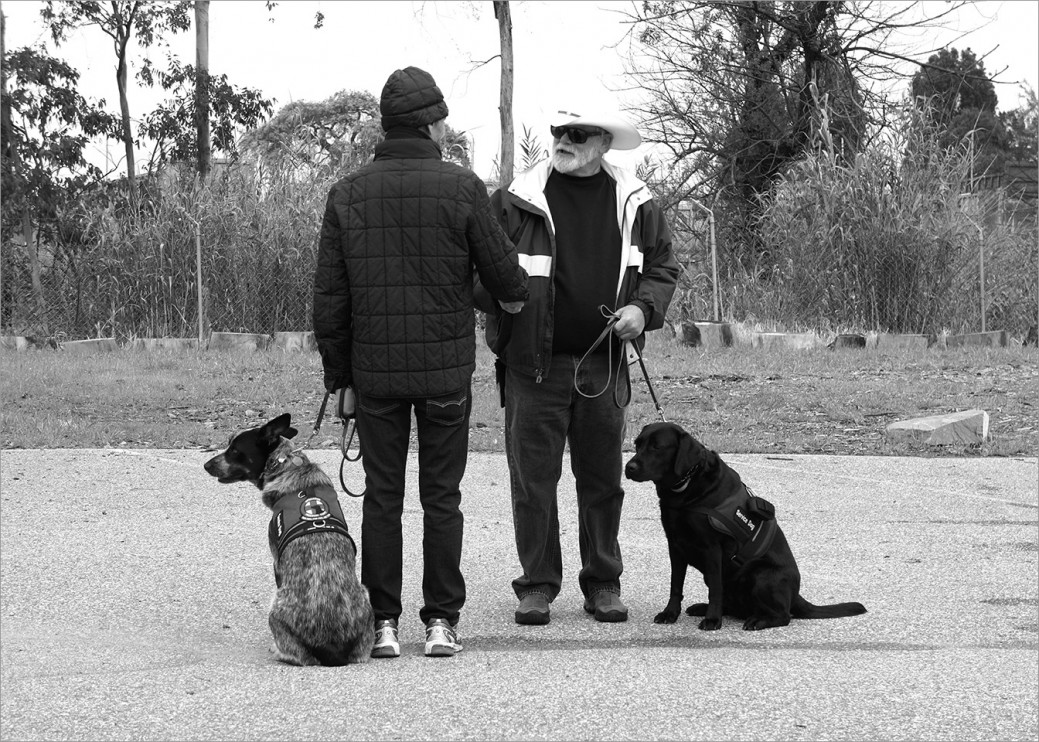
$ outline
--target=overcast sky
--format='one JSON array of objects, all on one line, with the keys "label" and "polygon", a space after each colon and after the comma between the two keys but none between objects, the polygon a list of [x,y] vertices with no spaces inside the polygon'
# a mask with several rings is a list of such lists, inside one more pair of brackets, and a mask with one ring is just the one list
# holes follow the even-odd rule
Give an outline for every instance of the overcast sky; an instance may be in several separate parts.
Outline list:
[{"label": "overcast sky", "polygon": [[[269,13],[263,0],[212,0],[210,14],[211,72],[227,74],[232,84],[257,88],[281,106],[293,100],[323,100],[342,89],[366,90],[378,96],[388,75],[395,69],[415,64],[433,74],[448,100],[450,126],[475,135],[475,171],[487,178],[499,147],[498,98],[499,75],[497,26],[489,0],[480,2],[386,2],[283,0]],[[518,133],[524,124],[533,127],[547,144],[547,117],[561,108],[582,113],[592,109],[620,109],[625,103],[622,60],[627,50],[622,12],[632,7],[629,2],[512,1],[515,56],[514,118]],[[1039,2],[990,1],[977,3],[952,22],[946,43],[984,56],[986,70],[1007,81],[1026,81],[1035,89],[1039,69]],[[78,33],[57,53],[81,71],[81,92],[90,97],[106,99],[113,113],[118,109],[111,41],[94,28]],[[39,19],[40,2],[3,0],[2,9],[7,17],[7,49],[49,40]],[[153,91],[130,89],[131,116],[147,113],[163,96]],[[190,33],[171,38],[171,48],[183,60],[194,63],[194,38]],[[1020,105],[1017,84],[996,85],[1002,111]],[[932,32],[915,42],[921,50],[935,48],[943,41]],[[613,161],[630,165],[642,152],[610,154]],[[313,28],[316,11],[325,16],[322,29]],[[942,2],[932,2],[938,10],[947,6]],[[110,149],[119,158],[120,146]]]}]

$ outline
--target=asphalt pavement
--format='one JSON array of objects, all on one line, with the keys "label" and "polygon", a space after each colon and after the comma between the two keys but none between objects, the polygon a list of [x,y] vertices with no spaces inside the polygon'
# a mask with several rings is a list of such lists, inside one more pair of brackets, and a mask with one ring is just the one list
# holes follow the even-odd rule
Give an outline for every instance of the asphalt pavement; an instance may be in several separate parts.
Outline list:
[{"label": "asphalt pavement", "polygon": [[[780,629],[745,633],[733,618],[718,632],[703,632],[684,614],[674,626],[651,623],[668,599],[668,556],[652,485],[627,482],[621,537],[628,622],[601,625],[581,609],[574,482],[567,472],[559,489],[566,575],[548,627],[517,626],[510,580],[517,575],[505,456],[473,453],[464,485],[466,602],[459,628],[464,651],[454,658],[425,658],[420,622],[421,526],[415,454],[411,454],[405,518],[405,571],[401,658],[341,668],[296,668],[273,661],[266,615],[274,585],[266,537],[268,514],[249,485],[221,485],[204,473],[202,451],[83,449],[0,451],[0,739],[5,740],[459,739],[1036,740],[1039,735],[1039,461],[1035,458],[922,458],[724,455],[758,494],[773,502],[802,572],[802,593],[814,603],[861,601],[869,613],[853,618],[795,622]],[[687,603],[706,599],[702,578],[692,569],[685,587]],[[346,518],[359,538],[361,502],[342,497]],[[339,453],[321,450],[311,455],[335,478]]]}]

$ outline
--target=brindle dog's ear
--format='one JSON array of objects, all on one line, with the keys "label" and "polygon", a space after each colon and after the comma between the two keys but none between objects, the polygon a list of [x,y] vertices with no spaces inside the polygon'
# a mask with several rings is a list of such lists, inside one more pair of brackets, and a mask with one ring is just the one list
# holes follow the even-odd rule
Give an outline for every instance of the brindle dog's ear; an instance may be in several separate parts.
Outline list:
[{"label": "brindle dog's ear", "polygon": [[674,463],[674,473],[680,476],[684,475],[688,472],[696,465],[698,457],[697,447],[702,448],[692,436],[684,431],[680,431],[679,436],[678,447]]},{"label": "brindle dog's ear", "polygon": [[288,412],[283,414],[273,419],[263,426],[264,438],[274,445],[282,437],[287,438],[291,438],[297,435],[298,431],[290,426],[291,420],[291,416]]}]

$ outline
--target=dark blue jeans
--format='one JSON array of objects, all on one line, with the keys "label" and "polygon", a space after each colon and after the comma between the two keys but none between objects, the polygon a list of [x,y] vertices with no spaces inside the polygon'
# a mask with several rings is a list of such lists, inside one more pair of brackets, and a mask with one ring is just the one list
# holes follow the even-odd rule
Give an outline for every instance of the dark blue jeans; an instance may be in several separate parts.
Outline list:
[{"label": "dark blue jeans", "polygon": [[417,425],[419,468],[419,493],[423,514],[423,605],[419,614],[423,624],[434,618],[445,618],[454,626],[465,601],[465,584],[460,568],[463,533],[460,484],[466,469],[470,413],[470,387],[457,392],[432,398],[376,398],[358,394],[356,413],[366,479],[366,493],[363,501],[361,580],[368,589],[376,620],[399,619],[402,611],[402,518],[405,489],[405,473],[413,408]]},{"label": "dark blue jeans", "polygon": [[[613,390],[617,372],[605,393],[591,400],[575,391],[574,371],[580,357],[559,353],[552,358],[549,374],[540,381],[509,369],[505,382],[506,446],[510,472],[514,527],[518,554],[523,573],[512,584],[518,598],[531,591],[542,591],[551,602],[560,590],[563,570],[559,533],[557,486],[560,478],[565,444],[569,442],[571,470],[575,476],[581,562],[579,585],[586,598],[599,589],[620,590],[620,578],[623,568],[618,536],[624,493],[621,486],[622,445],[625,434],[625,409],[615,405]],[[606,356],[594,355],[583,361],[576,381],[584,394],[593,394],[606,386],[609,369]]]}]

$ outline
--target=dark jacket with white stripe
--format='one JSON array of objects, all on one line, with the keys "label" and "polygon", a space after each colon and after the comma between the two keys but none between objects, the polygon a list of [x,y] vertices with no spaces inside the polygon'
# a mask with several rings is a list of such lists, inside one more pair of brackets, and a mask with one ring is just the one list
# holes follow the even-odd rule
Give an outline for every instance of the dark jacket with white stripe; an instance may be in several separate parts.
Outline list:
[{"label": "dark jacket with white stripe", "polygon": [[[486,290],[478,286],[476,292],[477,306],[487,313],[486,339],[492,350],[513,370],[539,378],[548,374],[553,347],[555,231],[544,189],[552,168],[550,160],[546,160],[517,176],[506,191],[498,190],[490,197],[495,214],[516,246],[520,263],[529,273],[530,298],[520,313],[511,315],[501,312]],[[617,298],[614,310],[629,304],[640,306],[646,316],[646,332],[663,327],[666,313],[675,290],[680,269],[672,250],[670,229],[648,186],[633,175],[604,161],[602,166],[616,183],[618,215],[621,238],[621,259],[617,269]],[[645,336],[636,339],[641,348]]]},{"label": "dark jacket with white stripe", "polygon": [[474,269],[492,297],[508,302],[527,298],[527,276],[518,263],[516,252],[493,216],[485,185],[473,172],[442,160],[439,146],[420,131],[392,130],[376,148],[374,162],[338,181],[329,194],[321,231],[314,290],[314,331],[323,363],[325,388],[329,391],[350,385],[364,395],[380,397],[435,397],[468,387],[475,365]]}]

